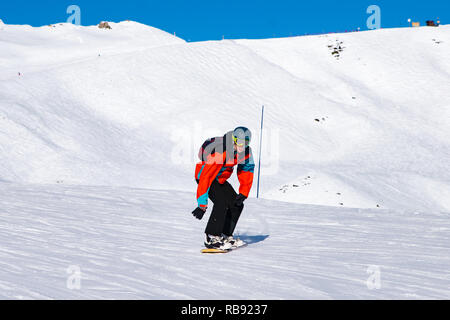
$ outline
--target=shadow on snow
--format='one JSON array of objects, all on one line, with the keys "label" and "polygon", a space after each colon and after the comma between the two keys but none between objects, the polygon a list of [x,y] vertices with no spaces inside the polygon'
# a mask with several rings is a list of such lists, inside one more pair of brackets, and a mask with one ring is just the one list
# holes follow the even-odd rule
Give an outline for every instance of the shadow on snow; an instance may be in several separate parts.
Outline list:
[{"label": "shadow on snow", "polygon": [[269,235],[247,235],[243,234],[245,235],[239,235],[238,237],[249,245],[260,242],[264,241],[265,239],[269,237]]}]

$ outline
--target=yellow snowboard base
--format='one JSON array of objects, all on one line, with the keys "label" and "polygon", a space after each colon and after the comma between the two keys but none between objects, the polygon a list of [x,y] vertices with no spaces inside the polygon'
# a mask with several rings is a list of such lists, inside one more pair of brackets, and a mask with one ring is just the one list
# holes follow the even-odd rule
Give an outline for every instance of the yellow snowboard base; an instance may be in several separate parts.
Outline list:
[{"label": "yellow snowboard base", "polygon": [[203,249],[202,248],[201,253],[225,253],[229,252],[229,250],[225,250],[210,248],[205,248],[207,249]]}]

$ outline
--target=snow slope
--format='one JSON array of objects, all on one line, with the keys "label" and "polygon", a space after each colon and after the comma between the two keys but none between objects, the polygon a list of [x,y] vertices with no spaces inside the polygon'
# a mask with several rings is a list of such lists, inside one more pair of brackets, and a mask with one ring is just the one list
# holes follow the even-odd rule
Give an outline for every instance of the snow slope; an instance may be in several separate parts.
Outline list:
[{"label": "snow slope", "polygon": [[[450,299],[450,273],[448,267],[450,263],[449,245],[450,223],[448,213],[424,213],[388,210],[338,208],[295,204],[250,198],[237,231],[249,243],[248,247],[222,255],[201,255],[199,244],[202,240],[203,226],[189,214],[191,193],[175,191],[106,187],[2,184],[0,188],[2,211],[0,218],[0,299],[274,299]],[[79,287],[71,280],[75,270],[79,271]],[[374,271],[378,273],[378,286],[370,281]]]},{"label": "snow slope", "polygon": [[[266,106],[261,188],[263,197],[298,202],[342,206],[450,210],[449,162],[450,148],[450,98],[446,93],[449,84],[450,62],[446,57],[450,49],[450,27],[382,30],[349,34],[262,40],[233,40],[189,43],[156,29],[131,22],[120,22],[108,30],[64,24],[51,27],[3,26],[0,35],[1,52],[0,91],[1,155],[0,178],[9,181],[124,186],[192,190],[195,186],[191,175],[199,145],[208,137],[221,134],[240,124],[253,128],[256,151],[261,104]],[[337,40],[343,43],[339,59],[332,53]],[[311,185],[292,188],[311,175]]]},{"label": "snow slope", "polygon": [[[258,40],[231,40],[190,43],[151,27],[128,21],[111,24],[111,30],[61,24],[39,27],[0,25],[0,297],[9,298],[449,298],[448,247],[450,196],[450,98],[447,93],[450,82],[450,27],[390,29],[359,33]],[[254,199],[254,187],[238,230],[252,244],[244,250],[213,257],[199,255],[205,221],[198,222],[188,213],[196,207],[193,171],[199,146],[207,138],[220,135],[240,124],[250,127],[254,134],[254,153],[257,158],[261,105],[265,105],[260,199]],[[67,269],[71,264],[82,269],[82,290],[71,290],[66,287]],[[210,278],[210,291],[199,284],[205,264],[213,270],[222,270],[221,279]],[[369,290],[366,283],[372,265],[381,271],[381,289]]]},{"label": "snow slope", "polygon": [[40,71],[68,64],[75,64],[103,54],[117,54],[142,50],[158,46],[185,43],[183,40],[158,29],[131,21],[124,21],[120,23],[108,22],[112,30],[100,29],[96,26],[83,27],[68,23],[55,24],[36,28],[24,25],[0,25],[0,41],[2,50],[0,56],[0,66],[2,70],[0,79],[7,79],[12,76],[16,76],[18,72],[26,73]]}]

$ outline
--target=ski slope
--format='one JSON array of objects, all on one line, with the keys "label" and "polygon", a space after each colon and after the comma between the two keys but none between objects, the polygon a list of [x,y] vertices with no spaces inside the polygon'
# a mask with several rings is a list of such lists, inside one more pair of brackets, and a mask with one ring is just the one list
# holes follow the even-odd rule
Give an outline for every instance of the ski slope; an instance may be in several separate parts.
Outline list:
[{"label": "ski slope", "polygon": [[[355,299],[450,299],[449,247],[450,221],[447,213],[416,212],[341,208],[296,204],[266,200],[249,199],[237,231],[250,245],[223,255],[210,255],[200,254],[203,226],[189,214],[192,193],[175,191],[108,187],[3,184],[0,188],[0,200],[2,204],[0,243],[0,298],[5,299]],[[79,289],[68,284],[74,266],[80,271]],[[372,270],[379,270],[379,287],[368,285]]]},{"label": "ski slope", "polygon": [[[163,31],[131,21],[110,23],[112,30],[61,24],[40,27],[0,25],[0,278],[0,298],[128,298],[221,299],[450,298],[449,256],[450,174],[450,59],[450,27],[387,29],[377,31],[277,39],[208,41],[189,43]],[[193,173],[198,150],[204,140],[243,124],[253,130],[253,147],[257,162],[261,106],[265,105],[260,200],[253,189],[238,228],[242,237],[250,242],[250,247],[221,256],[200,256],[205,219],[199,222],[189,214],[196,206]],[[81,289],[67,289],[68,267],[79,266],[82,276]],[[381,273],[380,289],[368,289],[367,281],[373,268]],[[237,187],[235,176],[230,181]]]}]

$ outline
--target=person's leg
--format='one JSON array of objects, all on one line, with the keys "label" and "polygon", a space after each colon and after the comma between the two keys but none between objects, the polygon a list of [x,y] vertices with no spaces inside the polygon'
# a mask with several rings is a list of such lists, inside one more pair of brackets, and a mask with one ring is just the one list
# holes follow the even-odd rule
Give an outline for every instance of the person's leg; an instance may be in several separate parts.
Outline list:
[{"label": "person's leg", "polygon": [[208,196],[213,203],[213,208],[205,230],[206,234],[210,235],[221,236],[224,226],[227,210],[227,202],[226,195],[224,191],[224,186],[217,181],[213,181],[209,190]]},{"label": "person's leg", "polygon": [[243,205],[239,207],[235,206],[234,204],[237,194],[229,182],[224,182],[224,192],[226,200],[227,206],[226,218],[224,224],[222,232],[224,235],[229,236],[233,235],[234,231],[243,209]]}]

